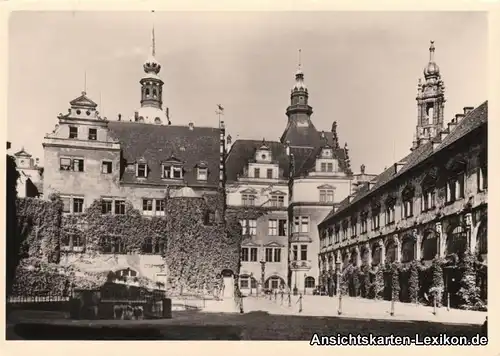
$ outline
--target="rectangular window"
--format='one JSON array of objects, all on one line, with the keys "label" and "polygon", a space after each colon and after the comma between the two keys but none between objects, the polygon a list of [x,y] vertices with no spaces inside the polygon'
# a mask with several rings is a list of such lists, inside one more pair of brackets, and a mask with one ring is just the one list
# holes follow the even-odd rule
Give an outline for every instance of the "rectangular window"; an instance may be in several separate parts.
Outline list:
[{"label": "rectangular window", "polygon": [[422,194],[422,211],[427,211],[433,209],[435,206],[435,192],[434,190],[430,190],[425,192]]},{"label": "rectangular window", "polygon": [[64,197],[63,199],[62,197],[63,207],[63,213],[70,213],[71,211],[71,199],[68,197]]},{"label": "rectangular window", "polygon": [[327,203],[332,203],[334,194],[333,195],[333,190],[322,190],[324,189],[320,190],[320,202],[324,203],[329,202]]},{"label": "rectangular window", "polygon": [[112,200],[103,200],[102,203],[102,214],[111,214],[112,212]]},{"label": "rectangular window", "polygon": [[258,258],[258,249],[256,248],[251,248],[250,251],[250,261],[253,262],[257,262]]},{"label": "rectangular window", "polygon": [[298,247],[297,245],[293,245],[292,248],[292,258],[293,256],[292,260],[297,261],[298,259]]},{"label": "rectangular window", "polygon": [[281,219],[279,220],[278,221],[278,235],[281,236],[287,236],[287,232],[286,230],[287,224],[287,220]]},{"label": "rectangular window", "polygon": [[462,173],[448,180],[447,185],[446,197],[446,201],[450,203],[463,198],[465,194],[465,175],[466,174]]},{"label": "rectangular window", "polygon": [[487,175],[487,169],[484,165],[483,167],[478,168],[477,172],[478,182],[478,191],[480,192],[486,190],[488,186]]},{"label": "rectangular window", "polygon": [[273,262],[273,249],[271,248],[266,248],[265,253],[265,261],[268,262]]},{"label": "rectangular window", "polygon": [[171,175],[171,168],[170,166],[162,165],[162,178],[168,179],[172,178]]},{"label": "rectangular window", "polygon": [[327,233],[328,237],[328,245],[331,245],[333,242],[333,229],[331,228],[329,228]]},{"label": "rectangular window", "polygon": [[249,288],[249,282],[248,278],[242,278],[240,281],[240,288],[244,289]]},{"label": "rectangular window", "polygon": [[82,159],[73,159],[73,170],[79,172],[83,172],[84,170],[84,160]]},{"label": "rectangular window", "polygon": [[165,213],[165,200],[161,199],[156,199],[155,202],[155,207],[156,215],[164,215]]},{"label": "rectangular window", "polygon": [[146,215],[153,215],[153,199],[143,199],[143,214]]},{"label": "rectangular window", "polygon": [[249,234],[249,235],[254,236],[256,235],[256,232],[257,220],[253,219],[249,219],[251,220],[248,220]]},{"label": "rectangular window", "polygon": [[379,229],[380,225],[380,214],[378,213],[372,213],[375,215],[372,215],[372,230],[376,230]]},{"label": "rectangular window", "polygon": [[393,205],[386,207],[386,224],[390,224],[394,223],[395,219],[395,206]]},{"label": "rectangular window", "polygon": [[70,158],[60,158],[60,170],[71,170],[72,168],[72,162]]},{"label": "rectangular window", "polygon": [[414,200],[410,199],[403,202],[403,217],[406,218],[413,216],[413,201]]},{"label": "rectangular window", "polygon": [[274,219],[270,220],[268,220],[268,235],[271,236],[277,236],[278,230],[278,221]]},{"label": "rectangular window", "polygon": [[327,164],[325,163],[321,163],[321,172],[326,172],[327,170]]},{"label": "rectangular window", "polygon": [[125,213],[125,201],[123,200],[115,200],[115,214],[122,215],[126,214]]},{"label": "rectangular window", "polygon": [[357,233],[357,222],[356,220],[351,218],[351,237],[355,237]]},{"label": "rectangular window", "polygon": [[273,170],[271,169],[267,169],[267,177],[268,179],[272,179],[273,177]]},{"label": "rectangular window", "polygon": [[367,217],[365,216],[364,215],[361,219],[361,233],[366,233],[367,231]]},{"label": "rectangular window", "polygon": [[260,178],[260,169],[258,168],[254,168],[254,178]]},{"label": "rectangular window", "polygon": [[308,233],[309,231],[309,217],[304,217],[304,215],[301,219],[301,232],[304,233]]},{"label": "rectangular window", "polygon": [[73,198],[73,213],[83,213],[84,199],[82,198]]},{"label": "rectangular window", "polygon": [[253,195],[247,194],[243,194],[242,197],[242,205],[245,206],[254,206],[255,204],[255,196]]},{"label": "rectangular window", "polygon": [[197,180],[199,180],[206,181],[208,176],[208,169],[206,168],[198,168],[197,176]]},{"label": "rectangular window", "polygon": [[294,218],[294,233],[299,233],[300,231],[300,217],[296,216]]},{"label": "rectangular window", "polygon": [[307,256],[307,245],[301,245],[301,256],[300,256],[302,261],[306,261],[308,259]]},{"label": "rectangular window", "polygon": [[102,163],[101,172],[105,174],[109,174],[112,173],[112,162],[110,161],[103,161]]},{"label": "rectangular window", "polygon": [[172,178],[175,179],[182,179],[183,177],[183,171],[181,167],[172,167]]},{"label": "rectangular window", "polygon": [[278,196],[274,195],[270,197],[271,206],[274,207],[283,207],[284,205],[284,196]]},{"label": "rectangular window", "polygon": [[333,172],[333,163],[328,163],[327,166],[327,171],[329,172]]},{"label": "rectangular window", "polygon": [[147,176],[147,164],[141,163],[137,165],[137,177],[146,178]]},{"label": "rectangular window", "polygon": [[346,239],[349,237],[348,228],[348,226],[346,225],[344,225],[343,230],[343,238]]},{"label": "rectangular window", "polygon": [[97,129],[93,128],[89,128],[88,137],[89,140],[97,140]]},{"label": "rectangular window", "polygon": [[279,285],[279,280],[277,279],[271,279],[271,289],[278,289]]},{"label": "rectangular window", "polygon": [[274,262],[281,262],[281,248],[275,248],[274,251]]},{"label": "rectangular window", "polygon": [[242,228],[242,235],[246,235],[247,231],[247,221],[245,220],[239,220],[239,222]]},{"label": "rectangular window", "polygon": [[246,262],[250,261],[249,260],[249,253],[248,248],[242,248],[241,251],[241,261]]},{"label": "rectangular window", "polygon": [[71,139],[78,138],[78,128],[73,126],[70,126],[69,129],[69,138]]}]

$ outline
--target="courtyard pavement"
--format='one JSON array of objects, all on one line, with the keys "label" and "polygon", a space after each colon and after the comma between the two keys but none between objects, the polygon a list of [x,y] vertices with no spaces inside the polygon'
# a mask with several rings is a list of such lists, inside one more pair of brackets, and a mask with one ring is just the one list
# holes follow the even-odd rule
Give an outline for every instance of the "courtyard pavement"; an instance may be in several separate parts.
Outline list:
[{"label": "courtyard pavement", "polygon": [[[394,315],[390,316],[391,305],[391,301],[385,301],[348,297],[342,296],[342,313],[340,317],[350,318],[371,319],[398,320],[424,321],[445,323],[468,324],[483,324],[487,315],[487,312],[470,311],[454,309],[447,310],[447,307],[436,308],[436,315],[433,314],[433,307],[397,302],[394,305]],[[302,298],[302,310],[299,314],[299,307],[298,296],[291,296],[291,308],[289,305],[287,296],[284,297],[282,305],[279,294],[276,301],[273,296],[271,300],[267,297],[247,297],[243,299],[245,313],[256,311],[264,311],[270,314],[284,315],[327,316],[338,316],[338,306],[339,302],[338,297],[318,296],[307,295]]]}]

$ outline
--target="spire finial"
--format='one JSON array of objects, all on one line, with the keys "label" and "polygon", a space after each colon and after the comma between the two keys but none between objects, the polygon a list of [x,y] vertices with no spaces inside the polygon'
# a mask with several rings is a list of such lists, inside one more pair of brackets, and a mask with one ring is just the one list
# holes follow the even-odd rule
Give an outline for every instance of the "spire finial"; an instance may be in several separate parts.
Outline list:
[{"label": "spire finial", "polygon": [[87,73],[85,69],[84,74],[84,87],[82,93],[82,95],[86,95],[87,83]]},{"label": "spire finial", "polygon": [[429,61],[432,62],[433,62],[434,58],[434,54],[435,50],[434,42],[432,39],[430,42],[429,55],[430,57]]},{"label": "spire finial", "polygon": [[299,49],[298,52],[298,69],[301,70],[301,49]]},{"label": "spire finial", "polygon": [[[154,15],[153,15],[153,19],[152,34],[152,55],[154,58],[155,54],[155,36],[154,19]],[[154,14],[155,11],[154,10],[150,11]]]}]

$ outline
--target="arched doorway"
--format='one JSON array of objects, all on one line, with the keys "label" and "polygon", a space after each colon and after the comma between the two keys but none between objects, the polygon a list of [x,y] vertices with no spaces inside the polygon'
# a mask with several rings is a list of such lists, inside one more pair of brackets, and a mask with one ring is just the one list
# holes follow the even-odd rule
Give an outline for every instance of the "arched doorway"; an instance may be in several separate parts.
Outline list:
[{"label": "arched doorway", "polygon": [[467,233],[464,227],[458,225],[453,228],[450,228],[448,234],[446,244],[446,255],[454,254],[461,255],[466,251],[467,247]]},{"label": "arched doorway", "polygon": [[421,256],[424,261],[428,261],[432,260],[437,256],[438,252],[438,240],[435,231],[431,230],[428,230],[424,232],[424,234],[423,239],[421,245]]},{"label": "arched doorway", "polygon": [[316,283],[315,278],[311,276],[306,276],[305,279],[304,284],[305,282],[305,288],[306,294],[312,294],[315,287],[316,287]]},{"label": "arched doorway", "polygon": [[225,269],[221,271],[222,281],[223,279],[222,294],[223,298],[232,298],[234,295],[234,274],[232,270],[228,269]]},{"label": "arched doorway", "polygon": [[378,243],[373,245],[372,246],[372,265],[375,266],[379,265],[381,261],[382,254],[382,250],[380,245]]},{"label": "arched doorway", "polygon": [[415,241],[413,237],[407,236],[405,236],[402,242],[401,251],[401,262],[405,263],[413,261],[415,258]]},{"label": "arched doorway", "polygon": [[268,277],[265,281],[264,288],[272,290],[283,288],[287,287],[286,286],[285,280],[279,276],[275,275]]},{"label": "arched doorway", "polygon": [[391,239],[387,242],[386,247],[386,261],[390,263],[394,262],[396,259],[396,255],[397,251],[396,250],[396,246],[395,242]]}]

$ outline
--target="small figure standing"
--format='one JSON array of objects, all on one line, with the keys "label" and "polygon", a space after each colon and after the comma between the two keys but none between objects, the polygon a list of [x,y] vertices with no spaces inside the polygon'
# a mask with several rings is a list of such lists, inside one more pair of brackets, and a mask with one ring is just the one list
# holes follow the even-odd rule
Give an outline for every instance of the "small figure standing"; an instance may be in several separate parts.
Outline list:
[{"label": "small figure standing", "polygon": [[297,303],[299,303],[299,311],[297,312],[301,313],[302,311],[302,294],[299,294],[299,298]]}]

